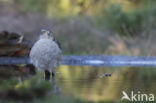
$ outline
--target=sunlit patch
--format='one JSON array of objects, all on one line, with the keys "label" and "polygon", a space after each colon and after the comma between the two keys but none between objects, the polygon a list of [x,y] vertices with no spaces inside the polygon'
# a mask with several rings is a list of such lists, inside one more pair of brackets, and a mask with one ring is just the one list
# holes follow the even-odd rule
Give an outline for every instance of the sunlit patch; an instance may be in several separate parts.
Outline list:
[{"label": "sunlit patch", "polygon": [[120,64],[128,64],[132,65],[130,64],[137,65],[156,65],[156,61],[115,61],[111,63],[117,64],[115,63]]},{"label": "sunlit patch", "polygon": [[104,61],[100,60],[86,60],[85,63],[98,65],[99,63],[99,65],[104,63]]}]

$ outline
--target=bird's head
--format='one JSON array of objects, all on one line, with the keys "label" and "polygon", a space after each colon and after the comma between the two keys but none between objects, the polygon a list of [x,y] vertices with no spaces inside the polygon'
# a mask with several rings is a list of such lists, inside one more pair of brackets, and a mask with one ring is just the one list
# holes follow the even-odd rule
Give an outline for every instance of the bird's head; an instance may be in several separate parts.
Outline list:
[{"label": "bird's head", "polygon": [[42,28],[40,32],[40,39],[45,38],[51,38],[52,37],[52,33],[50,29],[48,28]]}]

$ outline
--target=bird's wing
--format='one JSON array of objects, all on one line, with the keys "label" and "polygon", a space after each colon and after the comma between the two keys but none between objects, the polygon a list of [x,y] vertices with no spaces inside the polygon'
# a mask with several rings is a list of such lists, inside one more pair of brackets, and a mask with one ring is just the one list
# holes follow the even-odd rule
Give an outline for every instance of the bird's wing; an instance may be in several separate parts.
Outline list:
[{"label": "bird's wing", "polygon": [[60,45],[59,41],[54,38],[53,40],[58,46],[62,51],[61,43]]}]

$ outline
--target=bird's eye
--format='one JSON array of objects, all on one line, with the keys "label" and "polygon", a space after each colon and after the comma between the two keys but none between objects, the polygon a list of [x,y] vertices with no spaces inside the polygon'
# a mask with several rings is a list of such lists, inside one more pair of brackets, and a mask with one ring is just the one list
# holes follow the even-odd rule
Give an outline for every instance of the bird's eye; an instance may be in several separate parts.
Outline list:
[{"label": "bird's eye", "polygon": [[42,30],[41,33],[41,35],[45,35],[46,34],[50,36],[51,32],[51,31],[46,30]]},{"label": "bird's eye", "polygon": [[46,31],[42,31],[42,33],[46,33]]},{"label": "bird's eye", "polygon": [[47,31],[42,31],[42,34],[46,34]]}]

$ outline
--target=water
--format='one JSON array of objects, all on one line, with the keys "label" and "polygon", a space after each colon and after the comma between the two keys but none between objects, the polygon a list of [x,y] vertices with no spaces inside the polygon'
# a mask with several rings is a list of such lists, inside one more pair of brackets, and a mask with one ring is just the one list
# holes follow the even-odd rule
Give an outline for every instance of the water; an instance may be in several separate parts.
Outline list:
[{"label": "water", "polygon": [[[62,62],[63,65],[57,68],[56,76],[56,80],[55,83],[52,83],[53,87],[54,88],[53,93],[60,96],[62,98],[67,98],[70,100],[77,100],[83,102],[81,103],[88,102],[94,102],[92,103],[100,102],[105,103],[103,102],[110,103],[120,103],[121,101],[122,95],[123,97],[122,91],[124,91],[129,94],[132,90],[136,93],[140,92],[143,93],[147,94],[151,93],[155,95],[156,95],[156,61],[156,57],[139,57],[111,56],[64,56]],[[26,76],[30,74],[28,68],[25,67],[21,68],[14,66],[2,67],[1,65],[0,70],[0,82],[2,78],[4,79],[10,77],[14,77],[14,76],[18,77],[23,76],[27,78],[23,81],[23,82],[27,80],[27,79],[32,77],[28,77]],[[23,63],[30,64],[29,59],[27,58],[0,58],[0,64],[19,64]],[[110,74],[110,76],[105,76],[105,74]]]},{"label": "water", "polygon": [[144,57],[128,56],[64,56],[62,63],[62,64],[75,65],[83,65],[98,66],[103,66],[107,67],[116,66],[114,67],[121,66],[156,66],[156,57]]},{"label": "water", "polygon": [[[90,66],[103,66],[107,67],[116,66],[114,67],[121,66],[146,66],[150,67],[148,66],[156,67],[156,57],[145,57],[129,56],[63,56],[62,59],[62,65],[66,65],[83,66],[87,65]],[[21,58],[5,57],[0,57],[0,65],[9,64],[9,65],[14,64],[31,64],[29,58],[25,57]]]},{"label": "water", "polygon": [[[133,91],[137,93],[139,91],[143,93],[151,93],[156,94],[156,71],[155,69],[139,67],[140,68],[124,68],[126,67],[118,68],[114,68],[94,67],[82,67],[66,66],[62,66],[58,69],[57,77],[56,75],[57,80],[56,80],[62,90],[62,94],[67,96],[74,96],[74,98],[77,98],[81,100],[88,101],[100,102],[109,101],[120,101],[122,96],[122,91],[127,91],[125,92],[129,93]],[[112,75],[110,76],[104,76],[102,75],[106,73],[110,73]]]}]

